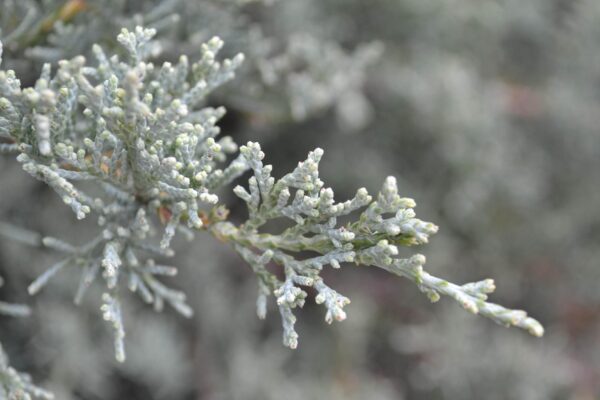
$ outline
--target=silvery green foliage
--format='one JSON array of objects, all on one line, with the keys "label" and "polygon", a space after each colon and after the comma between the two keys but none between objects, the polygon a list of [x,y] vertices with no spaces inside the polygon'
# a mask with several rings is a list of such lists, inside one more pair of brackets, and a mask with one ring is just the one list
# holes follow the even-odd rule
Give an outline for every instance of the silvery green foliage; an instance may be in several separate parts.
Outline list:
[{"label": "silvery green foliage", "polygon": [[[277,180],[271,176],[272,166],[263,164],[264,154],[258,144],[249,142],[247,146],[242,146],[240,152],[254,173],[249,182],[249,190],[237,185],[233,192],[248,204],[249,219],[239,229],[226,222],[215,224],[213,230],[217,236],[235,243],[235,249],[252,267],[259,279],[259,290],[256,313],[263,319],[266,313],[266,297],[271,293],[276,299],[284,328],[283,341],[286,346],[296,349],[299,337],[294,328],[296,320],[292,309],[304,306],[307,293],[302,287],[313,287],[317,292],[315,302],[326,307],[325,322],[346,320],[344,308],[351,301],[327,285],[320,276],[321,270],[328,265],[337,269],[341,263],[353,262],[359,265],[375,266],[411,280],[434,302],[444,295],[451,297],[469,312],[486,316],[503,325],[521,327],[537,337],[543,334],[543,327],[523,311],[506,309],[496,304],[486,302],[488,294],[495,290],[494,282],[489,279],[460,286],[433,276],[423,270],[425,257],[419,253],[407,258],[399,257],[399,247],[426,244],[430,235],[438,231],[436,225],[415,218],[415,200],[399,196],[395,178],[388,176],[375,201],[364,188],[359,189],[353,198],[344,202],[335,202],[333,189],[325,187],[319,178],[318,165],[324,150],[317,149],[309,154],[307,160],[299,163],[296,169]],[[258,232],[267,221],[279,218],[290,219],[296,224],[277,235]],[[282,267],[285,277],[282,281],[265,267],[271,260]],[[363,209],[356,220],[339,226],[338,219]],[[312,257],[299,257],[300,252],[314,253]]]},{"label": "silvery green foliage", "polygon": [[[18,371],[9,365],[8,357],[0,343],[0,399],[21,399],[25,400],[34,399],[45,399],[49,400],[54,398],[52,394],[41,388],[33,384],[29,375]],[[19,317],[30,316],[30,309],[25,305],[9,303],[0,300],[0,314],[4,316]],[[5,282],[0,276],[0,287]]]},{"label": "silvery green foliage", "polygon": [[[160,311],[166,302],[185,317],[192,314],[184,293],[166,287],[158,278],[176,274],[176,268],[157,264],[151,256],[172,256],[171,241],[178,230],[189,236],[192,230],[204,229],[230,243],[251,266],[259,279],[258,316],[265,318],[268,295],[275,295],[283,325],[283,343],[294,349],[298,344],[293,308],[302,307],[308,294],[302,287],[313,287],[317,293],[315,301],[326,308],[325,321],[346,320],[345,306],[351,301],[327,285],[319,274],[326,265],[336,268],[347,262],[378,267],[411,280],[434,302],[442,295],[454,298],[466,310],[486,316],[501,324],[520,327],[539,337],[544,333],[540,324],[520,310],[509,310],[485,300],[495,287],[491,279],[458,286],[424,272],[425,257],[419,254],[406,258],[399,257],[398,246],[424,245],[438,227],[415,217],[413,199],[399,197],[395,178],[387,178],[375,201],[362,187],[351,200],[335,203],[333,190],[325,187],[319,176],[318,165],[324,151],[316,149],[290,173],[277,180],[271,176],[272,167],[263,163],[264,154],[258,144],[249,142],[230,163],[219,169],[228,154],[238,149],[229,136],[215,140],[220,131],[216,125],[225,109],[202,107],[206,94],[230,79],[243,58],[241,54],[218,63],[215,58],[224,43],[216,37],[203,45],[200,60],[192,65],[184,55],[176,65],[166,62],[159,67],[147,60],[158,51],[152,39],[156,30],[138,27],[133,31],[123,30],[117,39],[125,50],[125,57],[107,56],[99,45],[92,48],[97,66],[89,66],[83,56],[61,61],[54,76],[48,63],[33,87],[22,88],[13,71],[0,71],[0,135],[6,142],[1,149],[6,153],[14,153],[26,172],[50,186],[81,220],[92,213],[98,216],[99,234],[83,245],[73,245],[52,237],[42,238],[41,245],[67,255],[48,269],[29,286],[30,295],[38,292],[54,274],[67,267],[82,268],[81,280],[74,299],[79,304],[88,287],[101,275],[106,284],[101,311],[114,330],[116,359],[125,360],[121,294],[123,285]],[[228,214],[213,192],[231,182],[249,168],[253,171],[248,190],[238,185],[233,191],[248,204],[249,219],[239,228],[225,220]],[[262,234],[257,231],[267,222],[282,217],[296,223],[280,234]],[[154,219],[165,225],[159,245],[154,243]],[[266,267],[272,262],[283,267],[283,281]],[[358,218],[341,226],[337,220],[358,212]],[[312,252],[314,257],[298,257],[299,252]]]},{"label": "silvery green foliage", "polygon": [[[148,255],[173,255],[169,245],[176,231],[203,227],[198,207],[215,205],[217,198],[211,191],[227,183],[244,171],[245,165],[236,159],[224,170],[216,168],[216,163],[225,159],[225,154],[237,150],[230,138],[213,139],[219,132],[216,122],[224,113],[224,109],[202,108],[201,103],[206,94],[232,77],[233,71],[242,61],[242,55],[219,62],[214,59],[223,43],[216,37],[203,46],[201,60],[191,65],[185,56],[175,65],[165,63],[159,67],[145,61],[154,48],[151,39],[155,31],[138,27],[133,33],[124,29],[117,39],[127,51],[125,62],[116,56],[108,58],[99,46],[93,47],[98,67],[87,66],[84,56],[61,62],[53,78],[48,63],[33,88],[22,89],[12,70],[0,72],[1,99],[0,136],[15,143],[2,145],[2,151],[19,153],[17,158],[26,172],[48,184],[73,211],[78,219],[83,219],[93,211],[98,217],[99,232],[95,238],[79,246],[72,245],[51,237],[42,238],[43,246],[66,254],[65,258],[53,265],[29,286],[30,295],[37,293],[53,275],[68,266],[83,270],[74,301],[79,303],[87,288],[100,276],[104,278],[107,290],[103,297],[103,317],[114,326],[116,358],[122,362],[125,357],[123,343],[124,333],[120,302],[120,286],[124,285],[160,311],[166,302],[186,317],[193,312],[185,302],[185,295],[162,284],[160,277],[175,275],[175,267],[156,264]],[[148,239],[153,233],[151,215],[156,215],[166,223],[160,244],[155,245]],[[93,181],[102,192],[92,196],[77,186],[86,181]]]}]

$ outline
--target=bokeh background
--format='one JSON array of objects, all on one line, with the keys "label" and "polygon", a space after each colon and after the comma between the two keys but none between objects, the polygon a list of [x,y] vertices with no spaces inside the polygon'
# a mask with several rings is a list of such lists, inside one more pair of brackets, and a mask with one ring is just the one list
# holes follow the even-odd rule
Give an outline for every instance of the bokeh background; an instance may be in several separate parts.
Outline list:
[{"label": "bokeh background", "polygon": [[[283,175],[316,146],[326,149],[320,173],[339,199],[349,197],[362,185],[374,193],[388,174],[397,176],[401,194],[417,199],[419,217],[439,224],[441,230],[419,251],[427,255],[429,271],[457,283],[493,277],[498,288],[491,300],[513,308],[523,308],[545,325],[546,334],[541,340],[466,313],[448,300],[432,305],[411,283],[377,270],[349,266],[325,273],[331,285],[351,298],[348,321],[330,326],[323,323],[323,311],[309,302],[298,314],[299,348],[293,352],[282,346],[280,319],[273,308],[264,322],[255,316],[256,281],[247,265],[227,248],[207,235],[176,242],[177,258],[168,262],[181,267],[174,284],[187,292],[196,315],[188,321],[171,312],[156,314],[132,296],[126,304],[127,363],[114,362],[110,328],[100,319],[100,288],[91,291],[79,309],[71,301],[79,278],[76,269],[61,273],[36,298],[27,297],[25,286],[59,256],[0,238],[0,272],[7,282],[0,292],[2,300],[31,304],[34,313],[27,319],[0,318],[0,339],[14,366],[27,371],[60,399],[526,399],[600,399],[600,2],[596,0],[303,0],[244,1],[2,0],[0,10],[0,38],[4,44],[4,68],[16,68],[25,84],[33,82],[42,64],[83,53],[95,42],[111,48],[120,29],[142,23],[159,28],[163,52],[159,59],[175,59],[180,54],[198,54],[199,43],[217,34],[226,41],[225,53],[245,52],[247,59],[237,78],[210,98],[209,105],[224,105],[229,111],[220,126],[239,143],[260,141],[277,176]],[[78,222],[50,189],[26,175],[13,159],[0,159],[0,220],[78,243],[95,231],[94,221]],[[244,207],[229,193],[220,193],[237,221],[244,219]]]}]

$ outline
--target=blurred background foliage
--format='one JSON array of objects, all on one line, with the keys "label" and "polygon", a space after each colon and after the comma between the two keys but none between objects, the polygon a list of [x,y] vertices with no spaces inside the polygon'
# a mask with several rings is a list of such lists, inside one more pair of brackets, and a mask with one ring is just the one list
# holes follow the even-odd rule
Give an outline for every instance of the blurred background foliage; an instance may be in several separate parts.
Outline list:
[{"label": "blurred background foliage", "polygon": [[[526,309],[546,326],[546,336],[538,340],[465,313],[449,301],[433,306],[410,283],[376,270],[355,268],[327,272],[329,281],[352,298],[347,322],[329,327],[323,324],[321,310],[307,303],[299,318],[300,347],[292,352],[281,345],[279,320],[271,314],[264,323],[254,316],[255,278],[244,262],[210,237],[198,235],[192,244],[179,238],[176,264],[181,267],[178,285],[188,293],[196,315],[190,321],[168,313],[157,316],[133,299],[126,304],[129,357],[123,366],[114,362],[110,334],[97,317],[99,293],[93,293],[79,309],[71,303],[77,276],[59,275],[39,297],[27,298],[25,286],[57,256],[0,240],[0,269],[7,282],[1,298],[32,305],[34,313],[28,320],[1,319],[0,339],[16,368],[28,371],[60,399],[593,399],[600,397],[600,244],[600,2],[593,0],[277,0],[270,2],[224,0],[196,1],[22,1],[2,0],[0,19],[7,66],[24,72],[24,82],[34,80],[43,60],[52,62],[86,51],[94,41],[109,47],[120,27],[144,23],[162,30],[163,58],[197,54],[199,42],[220,34],[229,52],[243,51],[249,58],[236,79],[210,100],[229,109],[221,127],[238,142],[259,141],[276,171],[287,171],[314,146],[326,149],[320,172],[342,199],[364,185],[373,193],[386,175],[397,175],[401,194],[416,198],[420,216],[439,225],[441,230],[424,249],[430,271],[456,282],[494,277],[499,288],[492,299],[509,307]],[[29,178],[12,159],[0,160],[0,220],[65,239],[86,238],[86,223],[77,223],[48,187]],[[243,219],[244,208],[228,193],[223,193],[235,218]]]}]

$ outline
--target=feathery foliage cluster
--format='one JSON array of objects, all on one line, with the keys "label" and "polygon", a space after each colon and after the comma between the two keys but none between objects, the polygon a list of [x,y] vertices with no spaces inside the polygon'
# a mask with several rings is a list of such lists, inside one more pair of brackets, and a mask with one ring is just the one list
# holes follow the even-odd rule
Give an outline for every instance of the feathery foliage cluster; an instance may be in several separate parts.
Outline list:
[{"label": "feathery foliage cluster", "polygon": [[[177,274],[177,269],[154,259],[175,255],[170,243],[177,232],[191,239],[197,231],[207,233],[229,244],[251,267],[258,280],[257,315],[266,318],[269,297],[274,297],[283,324],[283,344],[293,349],[298,346],[294,309],[304,305],[310,287],[316,292],[315,302],[325,307],[325,322],[346,320],[345,306],[351,301],[327,285],[320,273],[327,265],[337,269],[346,263],[377,267],[410,280],[434,302],[448,295],[469,312],[485,316],[502,325],[521,327],[537,337],[543,335],[543,327],[522,310],[510,310],[486,300],[495,287],[491,279],[459,285],[433,276],[424,270],[425,258],[421,253],[402,257],[401,248],[425,244],[438,227],[415,217],[415,200],[399,196],[396,179],[388,176],[377,196],[370,196],[365,188],[359,188],[353,198],[341,202],[334,200],[334,191],[319,178],[319,162],[324,152],[318,147],[291,172],[279,178],[272,177],[272,166],[263,164],[265,156],[258,143],[250,142],[239,148],[230,136],[221,136],[218,124],[226,109],[206,106],[206,98],[212,91],[231,80],[244,58],[241,54],[220,60],[218,55],[224,44],[217,36],[202,44],[195,63],[182,55],[177,63],[153,64],[162,47],[154,39],[156,29],[137,27],[133,30],[123,29],[117,38],[121,48],[116,55],[108,55],[99,44],[92,47],[93,63],[82,55],[59,61],[55,72],[50,63],[44,64],[39,78],[31,86],[23,87],[15,70],[0,70],[0,153],[15,156],[27,173],[51,187],[79,219],[95,216],[98,228],[94,238],[83,244],[72,244],[55,237],[43,237],[40,246],[65,254],[63,258],[34,280],[27,289],[31,295],[38,293],[61,269],[75,269],[82,275],[75,293],[75,303],[80,303],[88,288],[98,280],[103,287],[101,315],[113,327],[116,360],[125,361],[125,325],[120,304],[125,292],[132,292],[159,311],[167,304],[187,318],[193,313],[184,293],[167,286],[162,279]],[[295,98],[299,90],[292,91],[292,114],[299,118],[312,110],[354,94],[355,87],[340,87],[337,79],[329,91],[319,84],[298,83],[298,77],[289,82],[308,93]],[[228,210],[216,195],[247,171],[251,172],[247,187],[237,185],[232,191],[247,204],[248,219],[239,226],[228,220]],[[7,366],[2,357],[5,391],[29,391],[33,397],[49,397]],[[363,61],[352,74],[357,75],[380,50],[376,46],[356,56]],[[277,219],[287,220],[290,226],[277,233],[262,231],[266,224]],[[270,75],[293,64],[293,56],[275,62]],[[25,36],[25,28],[15,30],[10,40]],[[18,239],[18,234],[4,228],[3,233]],[[317,95],[306,105],[300,99]],[[79,2],[68,2],[74,8]]]}]

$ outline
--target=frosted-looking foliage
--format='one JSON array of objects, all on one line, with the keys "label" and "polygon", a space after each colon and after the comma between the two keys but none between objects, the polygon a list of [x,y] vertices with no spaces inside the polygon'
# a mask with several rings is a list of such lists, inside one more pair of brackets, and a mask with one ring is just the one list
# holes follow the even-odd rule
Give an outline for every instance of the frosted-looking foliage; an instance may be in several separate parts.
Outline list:
[{"label": "frosted-looking foliage", "polygon": [[[353,199],[335,203],[334,192],[319,179],[318,166],[324,150],[317,149],[310,153],[306,161],[300,162],[294,171],[277,180],[271,176],[272,166],[263,164],[264,154],[257,143],[250,142],[240,150],[255,175],[249,179],[249,191],[238,185],[233,191],[248,204],[249,220],[238,228],[226,222],[216,224],[213,229],[218,237],[235,242],[235,248],[245,260],[251,264],[259,279],[259,291],[257,310],[259,317],[265,317],[265,297],[271,293],[275,296],[284,327],[284,344],[292,348],[298,346],[298,336],[294,328],[295,318],[293,309],[304,305],[308,293],[301,286],[313,287],[317,292],[315,302],[326,307],[325,322],[346,320],[346,313],[343,308],[350,303],[349,299],[327,286],[320,276],[321,270],[328,265],[337,269],[344,263],[354,262],[358,265],[375,266],[411,280],[434,302],[444,295],[454,298],[467,311],[488,317],[503,325],[522,327],[537,337],[543,334],[543,327],[523,311],[509,310],[495,304],[486,302],[487,295],[495,290],[494,282],[489,279],[460,286],[433,276],[423,270],[425,257],[419,253],[407,258],[400,258],[398,246],[413,246],[427,243],[430,235],[437,233],[437,226],[414,217],[415,200],[399,196],[395,178],[388,176],[375,201],[364,188],[358,189]],[[277,218],[289,218],[296,223],[279,234],[261,234],[258,229],[268,221]],[[281,281],[265,267],[271,260],[283,268],[285,279]],[[337,219],[361,210],[357,220],[340,226]],[[298,259],[294,253],[312,252],[315,256]]]},{"label": "frosted-looking foliage", "polygon": [[[478,7],[459,1],[378,1],[296,5],[321,18],[284,29],[289,23],[274,19],[271,6],[232,1],[6,1],[11,12],[1,11],[5,82],[21,80],[20,90],[2,88],[0,152],[7,155],[2,166],[14,166],[17,155],[25,172],[51,187],[68,206],[60,209],[48,200],[52,191],[40,188],[24,194],[21,206],[16,192],[28,185],[24,172],[2,199],[3,218],[43,233],[35,245],[49,250],[52,260],[29,263],[3,251],[0,260],[11,274],[26,278],[42,325],[51,329],[57,344],[40,343],[48,329],[32,338],[30,372],[59,398],[113,398],[122,385],[114,376],[151,388],[153,397],[162,398],[158,385],[167,377],[189,376],[163,385],[163,398],[185,397],[193,389],[198,398],[408,398],[425,385],[447,398],[493,392],[500,386],[486,371],[509,371],[512,341],[485,334],[494,326],[475,318],[464,320],[442,307],[445,330],[435,324],[419,327],[405,365],[379,359],[369,366],[374,347],[385,346],[366,340],[351,344],[339,340],[363,317],[363,296],[372,297],[377,310],[397,311],[402,323],[408,323],[402,307],[420,313],[419,293],[407,284],[381,302],[380,285],[394,285],[393,279],[361,267],[375,266],[406,278],[433,301],[444,294],[467,310],[541,335],[541,326],[521,312],[502,308],[486,301],[495,284],[490,279],[464,285],[452,284],[427,273],[422,252],[439,273],[465,279],[492,275],[502,288],[501,301],[536,310],[548,322],[557,303],[530,301],[538,295],[562,298],[517,258],[539,249],[546,232],[565,244],[552,250],[577,265],[595,257],[592,245],[582,252],[581,244],[597,242],[585,199],[594,198],[593,184],[577,184],[578,171],[566,167],[560,179],[562,187],[580,202],[565,202],[562,190],[550,192],[547,176],[557,170],[543,156],[542,135],[527,135],[510,118],[531,121],[541,110],[537,101],[517,110],[513,96],[549,94],[542,105],[550,105],[556,123],[544,135],[553,135],[563,149],[579,150],[581,157],[567,157],[595,167],[592,111],[582,111],[582,92],[593,110],[594,87],[582,78],[581,92],[558,72],[550,90],[541,83],[527,91],[518,79],[493,70],[512,16],[495,14],[517,1]],[[212,92],[208,78],[197,79],[191,65],[220,44],[209,39],[216,34],[228,44],[214,58],[220,69],[243,50],[247,60],[236,70],[237,81]],[[509,331],[525,354],[513,392],[527,397],[527,370],[564,359],[566,350],[559,346],[541,361],[534,348],[539,343]],[[278,166],[310,141],[328,151],[317,171],[323,151],[317,149],[297,169]],[[176,315],[140,317],[141,299],[160,311],[166,304],[193,320],[181,319]],[[524,11],[515,25],[531,25],[531,32],[544,32],[531,10],[542,2],[517,8]],[[544,233],[497,232],[517,219]],[[50,213],[49,204],[62,216],[72,209],[80,223],[65,217],[41,224],[37,215]],[[463,356],[456,348],[479,346],[488,363]],[[360,331],[385,333],[388,321],[374,317]],[[414,214],[415,203],[399,194],[409,193],[419,199],[419,217],[440,223],[441,233]],[[544,387],[544,380],[530,380],[550,397],[563,383],[558,379]],[[258,140],[240,148],[219,136],[219,125],[239,143]],[[239,184],[234,193],[247,203],[247,216],[226,188]],[[357,276],[378,279],[348,287],[345,280]],[[581,268],[560,279],[571,290]],[[333,360],[315,369],[310,352]],[[381,24],[367,17],[379,12],[397,24]],[[22,356],[6,346],[14,365],[23,366]],[[13,226],[3,230],[5,235],[27,242]],[[310,318],[330,322],[348,320],[327,330]],[[115,332],[115,363],[106,331]],[[177,241],[179,235],[191,239],[193,231],[201,231],[190,245]],[[372,121],[378,128],[348,137]],[[136,25],[158,30],[150,40]],[[290,352],[277,345],[283,329],[283,343],[302,352]],[[552,197],[558,208],[534,205]],[[371,168],[347,168],[348,158]],[[569,135],[555,135],[576,123],[580,126]],[[364,46],[374,38],[386,43],[382,54],[380,45]],[[594,298],[593,280],[587,279],[589,299]],[[402,17],[420,13],[431,22]],[[509,206],[531,207],[512,215]],[[399,379],[381,378],[394,368]],[[120,40],[114,40],[122,25],[128,29]],[[82,309],[73,309],[68,301],[72,295]],[[59,360],[53,352],[69,354],[69,361]],[[192,104],[190,92],[205,92]],[[319,117],[290,128],[290,122]],[[573,124],[560,116],[570,109]],[[380,181],[390,171],[399,179]],[[337,368],[351,363],[357,373]],[[226,243],[212,246],[212,234]],[[567,208],[577,219],[563,218]],[[78,372],[84,364],[96,372]],[[406,36],[386,36],[387,29]],[[344,25],[344,14],[356,19]],[[379,56],[384,62],[368,69]],[[285,135],[289,143],[273,143]]]},{"label": "frosted-looking foliage", "polygon": [[[123,29],[117,40],[123,47],[122,55],[108,56],[98,44],[93,47],[94,65],[81,56],[60,62],[54,75],[47,63],[35,85],[23,89],[13,70],[0,72],[0,130],[4,153],[15,154],[26,172],[49,185],[80,220],[90,215],[97,216],[98,235],[78,246],[53,237],[44,237],[39,245],[66,255],[30,284],[29,294],[37,294],[58,271],[68,268],[81,269],[81,279],[74,298],[77,304],[94,281],[104,280],[102,316],[114,329],[116,359],[125,361],[125,334],[121,298],[126,288],[159,311],[168,304],[185,317],[193,315],[184,293],[166,286],[160,278],[176,274],[177,268],[157,263],[151,256],[172,256],[171,240],[178,231],[191,238],[193,230],[204,230],[227,242],[249,263],[259,280],[257,311],[260,318],[266,317],[267,297],[274,294],[282,320],[284,345],[296,349],[298,342],[293,309],[303,306],[308,295],[304,287],[313,287],[317,293],[315,301],[326,308],[325,320],[329,323],[346,319],[345,307],[351,300],[328,286],[319,274],[326,265],[337,269],[344,263],[375,266],[411,280],[434,302],[442,295],[452,297],[466,310],[486,316],[503,325],[520,327],[539,337],[544,333],[540,324],[522,311],[509,310],[485,300],[495,287],[492,280],[456,285],[424,272],[425,256],[417,254],[401,259],[398,247],[425,244],[438,227],[415,217],[413,199],[400,197],[394,177],[388,177],[375,200],[362,187],[351,200],[336,203],[333,190],[320,181],[318,166],[324,150],[316,149],[296,169],[277,180],[271,176],[272,166],[263,164],[264,154],[257,143],[250,142],[229,162],[227,155],[238,151],[234,141],[227,136],[219,138],[220,129],[216,124],[226,110],[203,106],[206,94],[231,79],[243,56],[216,61],[223,42],[216,37],[202,45],[200,61],[192,63],[183,55],[176,64],[154,65],[149,58],[156,54],[153,29],[138,27],[133,31]],[[238,227],[227,220],[228,212],[214,192],[230,183],[248,169],[253,171],[248,190],[238,185],[233,191],[248,204],[248,220]],[[286,218],[295,224],[280,234],[263,234],[258,231],[268,220]],[[357,219],[339,226],[338,219],[357,213]],[[283,278],[270,271],[270,263],[282,266]],[[300,252],[314,253],[311,257],[298,257]]]}]

